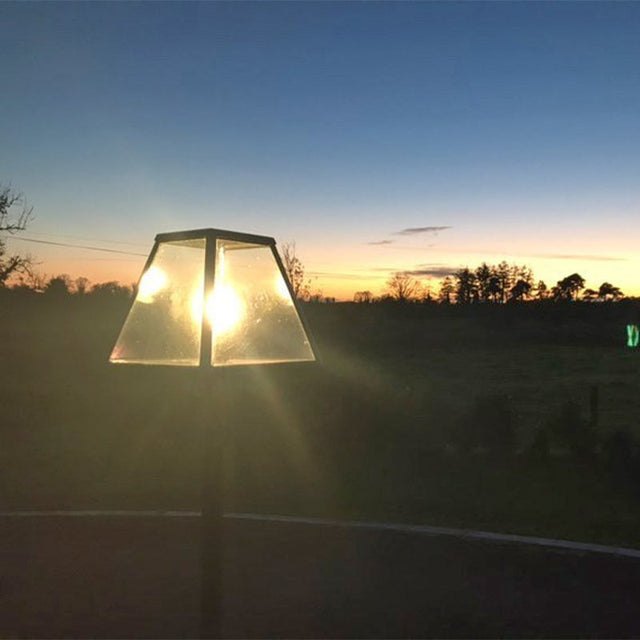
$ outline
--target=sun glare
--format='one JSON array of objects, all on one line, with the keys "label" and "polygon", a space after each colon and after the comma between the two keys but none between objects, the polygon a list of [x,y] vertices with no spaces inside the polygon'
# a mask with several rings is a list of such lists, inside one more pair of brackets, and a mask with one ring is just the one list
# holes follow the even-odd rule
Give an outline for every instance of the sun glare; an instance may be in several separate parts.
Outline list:
[{"label": "sun glare", "polygon": [[[245,305],[233,286],[225,281],[225,261],[224,248],[220,247],[218,251],[218,260],[216,270],[216,283],[204,306],[206,315],[211,324],[213,336],[219,336],[229,333],[235,329],[245,314]],[[196,287],[191,299],[191,315],[194,323],[201,324],[203,317],[203,302],[202,281]]]},{"label": "sun glare", "polygon": [[288,288],[286,283],[280,274],[281,273],[277,273],[275,277],[275,290],[281,299],[286,302],[291,302],[291,295]]},{"label": "sun glare", "polygon": [[[213,335],[218,336],[226,334],[234,330],[241,321],[245,313],[243,301],[230,284],[222,284],[216,286],[213,292],[209,296],[205,306],[207,316],[212,326]],[[200,289],[191,299],[191,313],[193,322],[200,324],[202,320],[203,306],[203,297]]]},{"label": "sun glare", "polygon": [[147,304],[152,303],[159,292],[166,287],[168,280],[166,274],[161,269],[152,266],[145,272],[140,281],[138,291],[137,301]]},{"label": "sun glare", "polygon": [[241,321],[245,313],[244,305],[240,297],[231,285],[227,284],[222,284],[214,288],[213,292],[209,297],[206,307],[206,312],[212,326],[212,331],[214,336],[222,335],[233,331]]}]

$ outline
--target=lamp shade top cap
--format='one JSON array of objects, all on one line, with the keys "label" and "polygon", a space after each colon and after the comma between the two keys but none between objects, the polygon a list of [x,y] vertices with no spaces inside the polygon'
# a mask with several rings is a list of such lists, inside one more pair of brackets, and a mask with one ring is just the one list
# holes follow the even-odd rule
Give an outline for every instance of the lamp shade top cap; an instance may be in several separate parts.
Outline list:
[{"label": "lamp shade top cap", "polygon": [[215,240],[220,239],[241,242],[246,242],[265,245],[275,245],[275,241],[274,237],[253,234],[235,231],[212,228],[203,228],[197,229],[160,233],[155,236],[155,242],[174,242],[184,240],[204,239],[211,240]]}]

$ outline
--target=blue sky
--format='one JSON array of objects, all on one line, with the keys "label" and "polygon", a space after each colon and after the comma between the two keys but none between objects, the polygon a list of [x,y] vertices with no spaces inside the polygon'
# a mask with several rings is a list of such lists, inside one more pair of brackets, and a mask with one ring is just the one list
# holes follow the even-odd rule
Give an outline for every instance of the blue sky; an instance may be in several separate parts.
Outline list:
[{"label": "blue sky", "polygon": [[[389,272],[432,264],[434,270],[503,259],[529,265],[550,283],[577,270],[595,287],[605,279],[639,295],[640,187],[640,3],[420,2],[128,3],[0,3],[2,78],[0,180],[24,191],[37,212],[28,237],[145,252],[156,232],[210,226],[274,235],[279,242],[295,240],[301,257],[324,293],[348,297],[357,289],[381,290]],[[142,258],[31,244],[43,271],[87,275],[93,280],[137,278]],[[402,229],[440,227],[449,229],[394,235]]]}]

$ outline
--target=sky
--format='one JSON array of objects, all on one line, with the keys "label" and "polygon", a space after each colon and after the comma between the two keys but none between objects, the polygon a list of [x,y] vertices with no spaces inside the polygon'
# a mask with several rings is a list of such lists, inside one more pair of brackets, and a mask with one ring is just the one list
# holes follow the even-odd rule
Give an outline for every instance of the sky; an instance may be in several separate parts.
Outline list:
[{"label": "sky", "polygon": [[[22,236],[39,242],[11,239],[9,248],[33,254],[41,273],[88,277],[92,281],[136,282],[156,233],[209,226],[272,236],[280,243],[293,242],[316,291],[345,300],[361,289],[381,294],[391,273],[408,270],[437,290],[438,278],[461,267],[502,261],[528,265],[549,284],[578,271],[593,289],[608,280],[632,296],[640,294],[640,2],[282,2],[0,3],[0,75],[4,84],[0,104],[0,182],[25,193],[36,217]],[[115,253],[41,243],[50,242],[112,249]]]}]

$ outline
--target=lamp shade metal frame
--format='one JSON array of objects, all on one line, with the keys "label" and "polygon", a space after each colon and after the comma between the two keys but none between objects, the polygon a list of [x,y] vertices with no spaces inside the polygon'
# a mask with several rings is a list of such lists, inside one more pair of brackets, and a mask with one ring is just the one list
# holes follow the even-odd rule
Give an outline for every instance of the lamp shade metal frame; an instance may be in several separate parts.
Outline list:
[{"label": "lamp shade metal frame", "polygon": [[[223,366],[238,366],[247,367],[268,365],[272,366],[306,364],[319,361],[318,351],[307,321],[287,274],[285,267],[276,247],[276,242],[273,237],[213,228],[199,229],[160,233],[155,236],[153,247],[147,259],[138,282],[138,288],[152,265],[162,244],[204,240],[204,259],[203,300],[207,300],[213,294],[216,278],[216,260],[218,241],[226,241],[247,244],[250,248],[262,247],[269,248],[298,318],[312,357],[304,359],[285,359],[274,361],[265,360],[253,363],[231,363]],[[201,316],[200,343],[197,368],[204,369],[220,368],[221,365],[216,365],[212,362],[214,327],[210,314],[202,312]],[[169,363],[157,362],[139,362],[114,359],[112,354],[112,362],[144,367],[151,365],[162,366]],[[123,329],[116,344],[121,340]],[[194,367],[192,364],[183,366]]]}]

